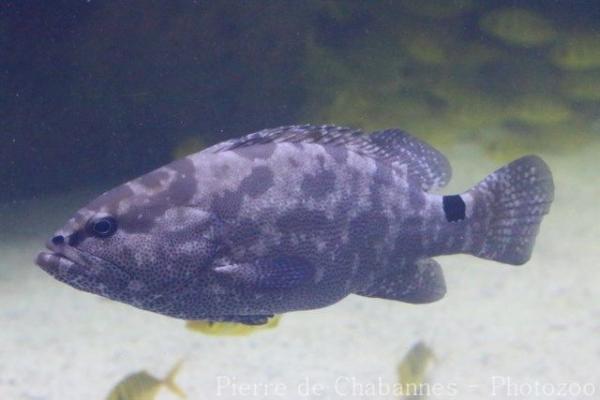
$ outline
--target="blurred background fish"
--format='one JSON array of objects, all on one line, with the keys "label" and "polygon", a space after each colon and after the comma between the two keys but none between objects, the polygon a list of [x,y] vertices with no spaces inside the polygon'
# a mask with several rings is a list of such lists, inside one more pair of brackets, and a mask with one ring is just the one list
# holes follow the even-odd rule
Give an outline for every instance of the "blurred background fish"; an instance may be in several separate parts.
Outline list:
[{"label": "blurred background fish", "polygon": [[401,389],[402,397],[414,399],[419,398],[425,398],[428,391],[426,385],[431,366],[436,359],[432,349],[423,342],[419,341],[411,347],[407,353],[397,366],[397,374]]},{"label": "blurred background fish", "polygon": [[136,372],[127,376],[116,385],[107,396],[105,400],[151,400],[155,399],[159,391],[163,386],[181,398],[187,397],[181,388],[177,386],[174,380],[182,365],[182,359],[173,366],[164,379],[158,379],[145,371]]}]

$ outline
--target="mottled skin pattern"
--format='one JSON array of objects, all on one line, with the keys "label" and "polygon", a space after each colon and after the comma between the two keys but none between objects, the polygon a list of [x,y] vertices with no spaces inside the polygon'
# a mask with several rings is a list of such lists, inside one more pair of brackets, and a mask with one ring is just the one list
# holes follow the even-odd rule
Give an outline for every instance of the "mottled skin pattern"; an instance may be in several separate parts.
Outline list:
[{"label": "mottled skin pattern", "polygon": [[[293,310],[312,309],[330,305],[353,293],[417,303],[435,301],[446,293],[442,272],[431,256],[463,252],[514,264],[526,262],[542,215],[547,212],[551,198],[551,180],[539,190],[538,209],[524,229],[503,223],[503,231],[487,241],[484,234],[494,222],[491,188],[503,180],[493,176],[462,196],[467,214],[459,222],[448,222],[442,206],[443,197],[425,191],[444,185],[451,175],[446,159],[427,145],[398,130],[368,136],[345,128],[297,126],[277,128],[221,144],[177,161],[105,193],[75,214],[47,245],[52,253],[42,252],[36,262],[49,273],[72,286],[144,309],[179,318],[239,321],[247,323],[263,323],[268,316]],[[108,215],[119,225],[109,237],[97,237],[89,225]],[[531,157],[530,164],[542,171],[542,181],[547,183],[549,172],[541,160]],[[501,246],[522,246],[522,254],[512,251],[509,257]],[[531,173],[538,180],[540,173]]]}]

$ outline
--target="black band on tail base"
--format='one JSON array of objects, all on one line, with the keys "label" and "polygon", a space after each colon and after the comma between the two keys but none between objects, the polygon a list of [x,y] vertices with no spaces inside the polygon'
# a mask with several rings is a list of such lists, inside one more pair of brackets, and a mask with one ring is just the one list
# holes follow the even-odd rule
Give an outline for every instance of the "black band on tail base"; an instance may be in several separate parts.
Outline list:
[{"label": "black band on tail base", "polygon": [[459,221],[465,219],[465,213],[466,207],[464,202],[460,195],[452,195],[448,196],[443,196],[443,207],[446,218],[448,222],[454,222]]}]

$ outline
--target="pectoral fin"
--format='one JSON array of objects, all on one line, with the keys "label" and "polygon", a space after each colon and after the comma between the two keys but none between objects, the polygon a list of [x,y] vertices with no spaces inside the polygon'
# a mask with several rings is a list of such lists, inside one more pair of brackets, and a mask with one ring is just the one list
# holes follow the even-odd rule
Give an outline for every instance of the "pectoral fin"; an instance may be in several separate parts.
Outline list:
[{"label": "pectoral fin", "polygon": [[314,267],[305,259],[298,257],[290,257],[284,256],[273,258],[262,258],[252,262],[223,265],[215,268],[215,271],[231,277],[243,285],[248,286],[267,289],[280,289],[291,288],[301,286],[312,279],[314,275]]},{"label": "pectoral fin", "polygon": [[438,263],[432,259],[421,259],[392,274],[385,276],[368,287],[356,293],[362,296],[372,297],[395,300],[415,304],[428,303],[436,301],[444,297],[446,290],[445,282],[442,269]]}]

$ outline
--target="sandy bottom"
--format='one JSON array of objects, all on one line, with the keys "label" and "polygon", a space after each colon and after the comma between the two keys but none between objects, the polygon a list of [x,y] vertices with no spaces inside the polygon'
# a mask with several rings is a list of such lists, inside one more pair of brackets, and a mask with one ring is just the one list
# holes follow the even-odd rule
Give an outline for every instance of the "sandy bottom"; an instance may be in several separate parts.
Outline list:
[{"label": "sandy bottom", "polygon": [[[600,398],[600,207],[599,162],[600,146],[592,146],[567,156],[543,155],[554,172],[557,191],[554,208],[543,224],[532,260],[523,267],[510,267],[466,256],[445,257],[439,260],[445,269],[449,295],[437,304],[417,306],[352,296],[327,309],[286,314],[277,329],[243,337],[210,337],[185,330],[184,322],[145,312],[77,291],[50,278],[31,262],[49,234],[96,191],[0,206],[3,226],[0,235],[0,399],[102,399],[123,376],[142,369],[161,377],[177,360],[186,359],[177,381],[191,399],[232,398],[393,398],[385,393],[396,381],[396,366],[408,349],[422,339],[432,347],[438,359],[430,371],[430,382],[438,385],[437,398],[481,399],[486,398]],[[447,153],[453,165],[455,178],[448,193],[467,188],[500,165],[484,158],[476,147],[458,147]],[[176,398],[164,389],[158,399]]]}]

